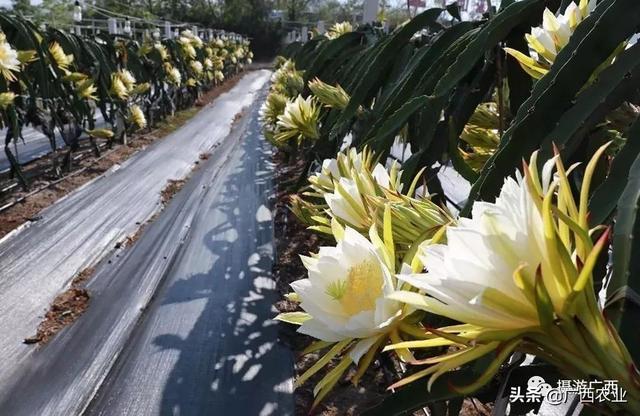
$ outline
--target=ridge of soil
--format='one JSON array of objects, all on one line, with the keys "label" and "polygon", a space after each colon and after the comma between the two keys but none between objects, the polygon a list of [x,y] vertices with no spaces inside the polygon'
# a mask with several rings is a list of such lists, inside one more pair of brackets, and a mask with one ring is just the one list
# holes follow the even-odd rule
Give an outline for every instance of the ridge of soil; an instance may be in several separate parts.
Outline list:
[{"label": "ridge of soil", "polygon": [[185,184],[187,180],[185,179],[169,179],[166,186],[161,191],[161,200],[162,204],[166,205],[175,195],[177,193],[182,189]]},{"label": "ridge of soil", "polygon": [[163,138],[181,126],[199,112],[201,108],[237,84],[242,76],[235,76],[228,79],[225,83],[202,94],[193,107],[177,112],[174,116],[160,122],[156,128],[150,132],[140,134],[129,140],[129,145],[115,144],[113,148],[105,152],[99,157],[89,155],[78,162],[74,162],[74,169],[61,180],[51,173],[51,160],[49,155],[42,157],[23,166],[25,173],[31,177],[31,185],[32,189],[46,188],[33,195],[29,195],[30,191],[23,191],[19,187],[2,197],[13,196],[16,200],[26,196],[24,200],[5,210],[0,213],[0,238],[27,222],[36,221],[42,218],[37,214],[61,198],[110,169],[115,165],[120,164],[150,144]]},{"label": "ridge of soil", "polygon": [[53,301],[49,309],[44,316],[36,331],[36,335],[24,340],[24,344],[46,344],[56,334],[65,327],[69,325],[79,318],[89,306],[90,296],[89,292],[84,287],[87,281],[93,274],[95,270],[92,266],[84,269],[75,276],[69,288],[57,296]]}]

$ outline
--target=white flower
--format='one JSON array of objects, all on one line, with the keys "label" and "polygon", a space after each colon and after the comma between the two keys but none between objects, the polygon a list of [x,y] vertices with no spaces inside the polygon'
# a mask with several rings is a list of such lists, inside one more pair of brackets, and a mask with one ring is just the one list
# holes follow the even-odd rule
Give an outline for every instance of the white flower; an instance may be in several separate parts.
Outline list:
[{"label": "white flower", "polygon": [[287,102],[287,98],[281,94],[274,92],[268,93],[268,95],[260,110],[260,119],[262,123],[272,127],[277,123],[278,118],[284,111]]},{"label": "white flower", "polygon": [[146,127],[147,123],[146,118],[143,112],[139,106],[137,105],[130,106],[131,120],[139,129],[142,129]]},{"label": "white flower", "polygon": [[324,188],[328,188],[333,189],[333,180],[339,180],[341,176],[337,160],[333,158],[329,159],[325,159],[322,164],[321,170],[316,174],[310,176],[309,179],[310,183]]},{"label": "white flower", "polygon": [[581,1],[579,7],[575,2],[571,2],[567,7],[563,16],[562,14],[562,19],[569,23],[571,30],[574,30],[576,26],[584,20],[595,8],[596,4],[596,0],[591,0],[587,1]]},{"label": "white flower", "polygon": [[213,65],[214,69],[221,71],[224,69],[224,62],[222,58],[218,57],[214,57],[212,60]]},{"label": "white flower", "polygon": [[78,96],[84,99],[91,100],[97,100],[95,93],[97,92],[97,88],[94,84],[93,80],[89,79],[88,79],[75,83],[76,88],[76,92]]},{"label": "white flower", "polygon": [[364,169],[369,170],[373,162],[373,153],[366,148],[359,153],[356,148],[350,148],[339,153],[336,158],[324,159],[320,172],[314,174],[309,177],[309,182],[318,187],[327,190],[334,190],[333,182],[338,180],[344,176],[349,179],[353,179],[353,176]]},{"label": "white flower", "polygon": [[74,58],[72,54],[66,55],[62,47],[56,42],[52,42],[49,46],[49,51],[53,59],[58,67],[64,70],[66,70],[69,66],[73,62]]},{"label": "white flower", "polygon": [[345,21],[343,22],[339,22],[330,27],[326,34],[327,38],[331,39],[335,39],[345,34],[353,31],[353,27],[350,22]]},{"label": "white flower", "polygon": [[379,186],[386,188],[390,187],[391,180],[389,174],[387,170],[384,166],[379,163],[377,163],[371,173],[374,180]]},{"label": "white flower", "polygon": [[538,47],[534,49],[540,56],[550,62],[554,61],[558,51],[556,47],[555,43],[553,39],[547,31],[540,27],[531,27],[531,35],[525,35],[529,44],[534,45],[541,44],[542,48]]},{"label": "white flower", "polygon": [[296,99],[288,101],[285,107],[284,113],[278,116],[277,124],[279,132],[276,136],[275,140],[279,143],[284,143],[293,138],[297,138],[300,141],[305,138],[310,139],[319,139],[318,120],[321,109],[315,103],[311,96],[304,98],[299,94]]},{"label": "white flower", "polygon": [[190,30],[183,30],[180,37],[179,42],[183,44],[190,44],[196,47],[196,48],[200,48],[203,46],[203,42],[200,37],[196,35]]},{"label": "white flower", "polygon": [[192,70],[193,70],[195,74],[199,75],[201,74],[203,70],[203,66],[201,62],[197,61],[191,61],[190,66]]},{"label": "white flower", "polygon": [[128,98],[128,90],[121,77],[117,73],[111,74],[111,93],[120,99],[124,100]]},{"label": "white flower", "polygon": [[18,54],[16,50],[12,48],[10,44],[4,41],[0,42],[0,72],[7,81],[13,81],[16,79],[13,72],[19,72],[20,68],[20,63],[18,59]]},{"label": "white flower", "polygon": [[353,229],[345,228],[343,239],[338,242],[336,247],[321,247],[318,254],[313,257],[301,257],[304,265],[308,271],[308,278],[290,284],[301,300],[301,307],[312,317],[301,325],[298,331],[324,341],[335,342],[351,338],[368,338],[383,333],[390,324],[401,314],[401,303],[384,298],[394,291],[395,279],[372,243]]},{"label": "white flower", "polygon": [[369,215],[367,211],[363,197],[354,180],[342,177],[335,184],[335,189],[333,193],[325,193],[324,198],[333,216],[351,225],[360,229],[366,228],[369,224]]},{"label": "white flower", "polygon": [[11,105],[13,104],[16,96],[15,93],[11,92],[2,92],[4,93],[0,93],[0,109],[5,110]]},{"label": "white flower", "polygon": [[[529,187],[518,172],[517,179],[507,178],[495,203],[475,202],[472,212],[472,219],[460,218],[457,226],[448,228],[446,233],[447,245],[429,245],[422,247],[418,255],[426,269],[427,274],[399,275],[399,279],[425,291],[429,296],[422,296],[421,300],[411,304],[458,321],[490,329],[520,329],[539,325],[539,321],[535,299],[528,290],[536,286],[536,275],[540,275],[556,310],[561,310],[566,296],[563,279],[558,277],[552,266],[544,233],[543,218]],[[542,191],[547,191],[555,158],[545,164],[542,176]]]},{"label": "white flower", "polygon": [[545,257],[542,220],[524,186],[509,178],[506,182],[500,197],[495,204],[484,203],[474,208],[472,221],[461,219],[460,226],[447,229],[447,245],[435,245],[424,247],[420,257],[428,272],[424,275],[397,276],[431,295],[423,298],[433,312],[466,323],[477,325],[485,328],[504,329],[521,328],[538,325],[536,306],[526,297],[513,280],[513,273],[524,264],[524,271],[529,278],[534,278],[538,264],[548,267]]},{"label": "white flower", "polygon": [[196,55],[196,51],[190,39],[183,36],[178,39],[178,44],[179,42],[181,46],[184,54],[191,59],[195,59]]},{"label": "white flower", "polygon": [[170,68],[167,74],[170,82],[178,87],[181,83],[181,76],[180,72],[177,68],[173,67],[171,68]]},{"label": "white flower", "polygon": [[[496,355],[478,380],[458,390],[462,394],[470,393],[491,380],[511,353],[516,350],[537,355],[547,360],[564,374],[577,378],[590,377],[601,380],[616,379],[629,386],[634,386],[629,371],[631,359],[617,332],[604,315],[593,290],[596,263],[609,244],[609,229],[599,226],[589,228],[588,200],[591,182],[597,164],[609,144],[598,149],[585,168],[577,199],[559,155],[548,161],[539,173],[537,166],[537,153],[533,154],[523,176],[518,172],[515,179],[507,178],[495,203],[475,202],[471,219],[463,218],[446,232],[446,245],[429,245],[421,247],[418,258],[427,270],[426,274],[401,274],[396,277],[420,289],[421,293],[405,290],[394,293],[389,298],[458,321],[456,325],[429,331],[434,335],[426,339],[397,343],[384,349],[417,348],[456,345],[456,350],[422,361],[431,365],[394,384],[393,389],[429,375],[428,389],[444,373],[496,351]],[[600,234],[596,242],[591,241],[594,234]],[[414,262],[414,269],[421,265]]]},{"label": "white flower", "polygon": [[555,14],[546,8],[543,14],[543,29],[553,40],[558,50],[562,49],[568,43],[569,39],[572,34],[572,30],[570,29],[568,21],[561,14],[560,18],[556,18]]},{"label": "white flower", "polygon": [[596,5],[596,0],[581,0],[578,6],[574,1],[567,6],[564,13],[557,16],[548,9],[544,10],[542,27],[531,27],[531,33],[525,35],[529,48],[529,56],[511,48],[505,48],[506,52],[518,60],[523,69],[533,77],[538,79],[545,75],[553,64],[559,51],[565,47],[576,28],[594,9]]},{"label": "white flower", "polygon": [[154,43],[154,47],[158,52],[160,56],[163,61],[168,59],[169,57],[166,47],[159,42]]},{"label": "white flower", "polygon": [[118,70],[118,75],[128,91],[130,92],[135,86],[136,80],[132,73],[128,70],[127,69],[123,69],[119,71]]},{"label": "white flower", "polygon": [[202,48],[203,44],[203,42],[199,36],[195,36],[195,34],[192,38],[192,42],[195,47],[198,48]]},{"label": "white flower", "polygon": [[[346,177],[338,177],[334,179],[334,187],[333,192],[324,193],[324,198],[333,216],[359,229],[367,229],[371,224],[371,214],[368,209],[367,196],[374,196],[378,194],[377,189],[381,187],[389,189],[391,180],[387,171],[380,163],[376,164],[371,172],[352,170],[350,173],[352,178]],[[333,173],[329,172],[333,176]]]}]

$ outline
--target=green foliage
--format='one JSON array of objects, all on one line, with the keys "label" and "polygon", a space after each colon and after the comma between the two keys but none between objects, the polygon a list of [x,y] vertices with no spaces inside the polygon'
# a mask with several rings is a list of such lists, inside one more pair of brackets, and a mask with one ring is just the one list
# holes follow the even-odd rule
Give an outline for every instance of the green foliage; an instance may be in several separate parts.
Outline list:
[{"label": "green foliage", "polygon": [[[146,38],[141,43],[125,38],[113,37],[105,34],[92,37],[82,37],[50,27],[44,33],[29,20],[0,13],[0,28],[6,37],[5,47],[30,58],[19,65],[13,72],[14,81],[8,74],[0,78],[0,92],[10,91],[16,95],[14,102],[0,114],[0,124],[10,127],[5,142],[5,149],[14,169],[26,188],[26,183],[20,174],[20,168],[10,151],[10,144],[20,136],[23,127],[30,124],[40,126],[55,148],[55,130],[61,131],[69,150],[66,157],[69,164],[71,152],[77,149],[79,136],[85,131],[93,140],[94,136],[118,140],[123,139],[128,132],[151,125],[180,109],[191,107],[201,92],[221,82],[224,77],[234,75],[250,62],[253,55],[249,50],[248,41],[214,39],[206,43],[185,31],[178,40],[154,41]],[[96,129],[96,113],[99,109],[111,129]],[[60,172],[55,157],[53,157],[55,173]]]},{"label": "green foliage", "polygon": [[561,51],[549,73],[535,84],[531,95],[520,108],[513,123],[503,138],[499,149],[490,161],[473,187],[469,204],[465,212],[469,212],[472,203],[476,198],[490,199],[496,196],[503,179],[513,171],[513,161],[521,159],[541,145],[545,137],[551,133],[557,122],[564,113],[572,107],[576,96],[601,64],[608,59],[623,41],[632,35],[640,21],[640,8],[637,3],[631,0],[605,0],[599,4],[594,13],[578,26],[568,45]]},{"label": "green foliage", "polygon": [[[585,163],[604,142],[615,141],[607,150],[608,159],[586,174],[595,186],[590,191],[588,220],[592,227],[602,224],[614,229],[613,256],[613,276],[608,291],[609,300],[607,309],[634,359],[640,359],[640,343],[633,329],[640,309],[636,237],[640,226],[637,216],[640,184],[640,126],[638,104],[640,88],[640,45],[626,44],[640,26],[640,4],[633,0],[602,0],[586,19],[579,24],[557,56],[549,72],[538,80],[532,80],[513,58],[504,55],[504,46],[529,54],[524,37],[531,27],[541,25],[544,8],[550,8],[555,13],[562,11],[570,2],[535,0],[503,2],[500,11],[482,21],[442,23],[441,9],[427,10],[388,35],[368,26],[334,39],[318,37],[305,44],[291,44],[283,52],[305,71],[305,82],[318,78],[329,85],[340,85],[351,98],[343,111],[323,107],[320,116],[320,138],[306,150],[308,159],[317,161],[334,156],[348,134],[352,144],[361,149],[368,145],[383,161],[397,140],[410,144],[413,154],[402,166],[405,178],[424,171],[426,184],[432,192],[440,190],[433,163],[452,167],[472,184],[472,191],[461,215],[469,215],[475,200],[491,201],[497,196],[505,179],[519,169],[535,150],[541,151],[538,161],[547,160],[556,151],[566,160],[574,163],[571,186],[579,190],[585,179]],[[368,414],[403,414],[432,403],[457,397],[450,390],[437,384],[429,394],[424,386],[417,384],[396,392]],[[492,139],[480,163],[467,157],[477,146],[471,133]],[[489,105],[498,116],[488,126],[478,120],[478,107]],[[450,375],[471,381],[463,369]],[[602,280],[605,268],[602,264],[594,278]],[[473,132],[479,126],[487,132]],[[301,95],[310,95],[306,88]]]},{"label": "green foliage", "polygon": [[640,362],[640,343],[638,339],[637,323],[640,316],[640,265],[638,261],[640,257],[640,246],[637,241],[640,230],[640,218],[638,218],[638,210],[640,202],[640,157],[636,157],[629,171],[629,177],[625,188],[618,202],[618,210],[613,240],[613,271],[608,288],[607,312],[611,317],[613,325],[619,330],[622,339],[636,363]]},{"label": "green foliage", "polygon": [[22,11],[17,10],[14,6],[14,12],[20,12],[23,16],[28,17],[37,24],[44,23],[53,27],[65,27],[72,24],[72,13],[74,5],[74,1],[70,0],[44,0],[37,6],[33,6],[29,9]]}]

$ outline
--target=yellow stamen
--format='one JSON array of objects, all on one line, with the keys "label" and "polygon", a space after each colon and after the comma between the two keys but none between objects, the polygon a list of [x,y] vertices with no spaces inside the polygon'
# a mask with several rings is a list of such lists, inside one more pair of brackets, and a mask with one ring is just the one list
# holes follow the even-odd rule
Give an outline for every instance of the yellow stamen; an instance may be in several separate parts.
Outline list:
[{"label": "yellow stamen", "polygon": [[376,300],[382,296],[382,289],[383,281],[380,266],[373,261],[366,261],[350,268],[346,279],[339,282],[339,284],[330,286],[327,290],[332,289],[338,289],[333,292],[335,296],[331,295],[334,299],[338,300],[347,314],[351,315],[355,315],[363,311],[374,310],[375,306]]}]

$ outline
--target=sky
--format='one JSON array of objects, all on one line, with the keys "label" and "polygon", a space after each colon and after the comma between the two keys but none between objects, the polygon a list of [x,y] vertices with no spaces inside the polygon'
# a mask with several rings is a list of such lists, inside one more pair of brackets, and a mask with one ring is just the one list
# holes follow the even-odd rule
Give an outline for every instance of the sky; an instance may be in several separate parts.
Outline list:
[{"label": "sky", "polygon": [[[0,7],[4,7],[9,8],[11,7],[12,1],[10,0],[0,0]],[[42,0],[32,0],[29,2],[33,5],[37,5],[41,4]]]}]

